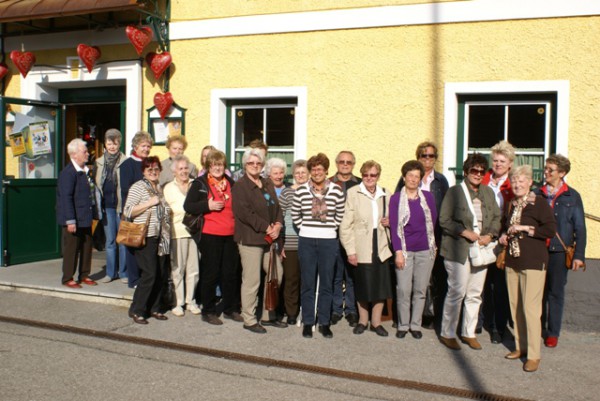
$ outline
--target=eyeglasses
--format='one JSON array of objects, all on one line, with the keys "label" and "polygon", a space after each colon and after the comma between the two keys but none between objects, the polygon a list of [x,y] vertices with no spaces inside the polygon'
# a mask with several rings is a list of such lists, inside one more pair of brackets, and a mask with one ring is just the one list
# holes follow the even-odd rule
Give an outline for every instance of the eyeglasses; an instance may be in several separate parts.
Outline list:
[{"label": "eyeglasses", "polygon": [[435,159],[436,157],[436,155],[434,154],[422,154],[421,153],[420,158],[424,158]]},{"label": "eyeglasses", "polygon": [[354,163],[353,161],[347,160],[340,160],[336,163],[344,165],[353,165]]},{"label": "eyeglasses", "polygon": [[361,175],[363,176],[361,177],[366,178],[376,178],[380,175],[378,174],[365,174],[367,173]]},{"label": "eyeglasses", "polygon": [[557,171],[558,171],[558,169],[554,169],[546,167],[545,169],[544,167],[544,172],[553,173]]},{"label": "eyeglasses", "polygon": [[485,170],[483,169],[472,168],[469,170],[469,174],[476,175],[484,176],[483,175],[485,174]]},{"label": "eyeglasses", "polygon": [[158,167],[147,167],[146,170],[148,170],[150,172],[160,172],[160,168]]},{"label": "eyeglasses", "polygon": [[261,162],[247,162],[246,165],[249,165],[255,167],[259,167],[263,165],[263,163]]}]

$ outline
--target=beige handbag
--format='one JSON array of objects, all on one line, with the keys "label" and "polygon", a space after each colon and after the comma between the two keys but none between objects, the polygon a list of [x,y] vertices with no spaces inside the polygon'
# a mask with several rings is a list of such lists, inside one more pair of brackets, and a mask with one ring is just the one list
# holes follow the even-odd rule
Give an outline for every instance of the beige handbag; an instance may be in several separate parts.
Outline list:
[{"label": "beige handbag", "polygon": [[149,213],[145,224],[140,224],[128,221],[123,217],[120,223],[116,239],[118,244],[133,248],[141,248],[145,246],[146,239],[151,213]]}]

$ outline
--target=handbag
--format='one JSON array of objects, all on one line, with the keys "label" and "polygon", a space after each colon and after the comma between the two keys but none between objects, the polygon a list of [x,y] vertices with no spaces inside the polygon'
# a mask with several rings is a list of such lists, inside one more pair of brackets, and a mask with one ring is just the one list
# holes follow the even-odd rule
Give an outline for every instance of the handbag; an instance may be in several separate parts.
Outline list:
[{"label": "handbag", "polygon": [[507,248],[504,246],[502,246],[500,251],[497,256],[496,263],[497,268],[503,270],[505,269],[505,263]]},{"label": "handbag", "polygon": [[[561,245],[565,251],[565,264],[567,269],[572,269],[575,249],[575,243],[571,246],[566,246],[566,245],[560,236],[557,231],[556,236],[557,238],[561,244]],[[585,264],[582,266],[585,271]]]},{"label": "handbag", "polygon": [[491,264],[496,262],[497,258],[494,250],[497,245],[497,241],[493,241],[488,244],[484,246],[480,246],[477,241],[469,246],[469,257],[471,265],[475,267],[483,266]]},{"label": "handbag", "polygon": [[149,213],[145,224],[141,224],[127,221],[123,215],[119,228],[117,235],[116,240],[118,244],[133,248],[140,248],[145,246],[146,239],[151,213]]},{"label": "handbag", "polygon": [[196,234],[202,230],[203,224],[203,215],[197,215],[191,214],[186,212],[183,218],[182,222],[186,229],[192,236]]},{"label": "handbag", "polygon": [[276,309],[278,302],[278,295],[279,291],[278,286],[278,281],[276,261],[277,256],[275,246],[271,244],[270,250],[269,267],[266,279],[265,290],[265,309],[268,311],[273,311]]}]

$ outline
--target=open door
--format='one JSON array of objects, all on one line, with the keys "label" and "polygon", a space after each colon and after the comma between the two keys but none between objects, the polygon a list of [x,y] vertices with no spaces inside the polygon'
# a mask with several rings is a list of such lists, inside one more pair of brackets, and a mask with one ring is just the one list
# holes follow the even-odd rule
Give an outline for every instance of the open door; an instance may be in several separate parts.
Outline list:
[{"label": "open door", "polygon": [[59,258],[61,253],[60,229],[56,222],[56,190],[58,173],[62,167],[63,150],[63,109],[62,104],[4,97],[0,97],[0,132],[5,132],[5,140],[1,141],[0,153],[3,157],[0,163],[0,175],[2,179],[2,189],[0,195],[0,265],[5,266],[37,261]]}]

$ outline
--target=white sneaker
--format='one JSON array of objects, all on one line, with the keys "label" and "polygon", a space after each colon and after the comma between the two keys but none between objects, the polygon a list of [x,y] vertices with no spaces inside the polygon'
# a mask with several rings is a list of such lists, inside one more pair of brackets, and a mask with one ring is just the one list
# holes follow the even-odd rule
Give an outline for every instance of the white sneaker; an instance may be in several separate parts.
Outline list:
[{"label": "white sneaker", "polygon": [[112,278],[108,276],[104,276],[103,278],[99,280],[99,282],[104,283],[109,283],[113,281],[113,279]]},{"label": "white sneaker", "polygon": [[185,313],[182,307],[180,306],[173,308],[171,311],[173,314],[174,315],[178,317],[182,317],[186,314]]},{"label": "white sneaker", "polygon": [[191,311],[192,314],[197,315],[201,314],[201,311],[197,304],[190,304],[192,305],[187,305],[187,310]]}]

